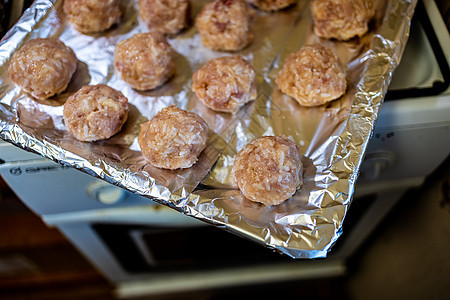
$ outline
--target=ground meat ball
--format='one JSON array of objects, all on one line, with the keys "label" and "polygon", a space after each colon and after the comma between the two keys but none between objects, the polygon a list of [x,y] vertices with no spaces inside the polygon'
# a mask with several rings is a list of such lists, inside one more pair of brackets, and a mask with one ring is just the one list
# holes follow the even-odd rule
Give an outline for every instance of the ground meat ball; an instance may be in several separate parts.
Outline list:
[{"label": "ground meat ball", "polygon": [[148,27],[150,31],[156,31],[165,34],[176,34],[187,25],[189,9],[189,0],[139,0],[138,4],[139,14]]},{"label": "ground meat ball", "polygon": [[29,93],[37,99],[46,99],[65,90],[67,87],[77,67],[77,59],[73,51],[62,42],[56,39],[46,38],[39,38],[31,40],[27,43],[12,56],[9,66],[9,71],[11,80],[25,91]]},{"label": "ground meat ball", "polygon": [[276,79],[277,86],[282,92],[296,99],[302,106],[318,106],[341,97],[346,92],[346,75],[343,67],[339,59],[334,52],[330,49],[320,45],[305,46],[297,52],[290,55],[286,60]]},{"label": "ground meat ball", "polygon": [[161,85],[171,77],[175,70],[174,51],[161,33],[138,33],[129,38],[118,43],[115,50],[114,59],[114,65],[116,73],[123,80],[137,90],[143,91],[153,89]]},{"label": "ground meat ball", "polygon": [[333,38],[340,40],[347,40],[356,36],[363,36],[368,30],[368,24],[374,13],[373,7],[370,0],[313,0],[310,6],[313,18],[315,34],[321,37],[330,39]]},{"label": "ground meat ball", "polygon": [[193,83],[192,87],[198,98],[207,106],[215,111],[230,112],[235,112],[248,102],[254,100],[256,97],[255,72],[252,66],[240,56],[232,56],[230,57],[223,57],[211,60],[193,74]]},{"label": "ground meat ball", "polygon": [[297,0],[246,0],[247,2],[248,3],[260,9],[267,11],[274,11],[282,9],[287,7],[297,2]]},{"label": "ground meat ball", "polygon": [[244,196],[252,201],[260,202],[267,206],[279,204],[290,198],[303,183],[303,166],[299,152],[299,147],[288,139],[282,137],[264,136],[252,141],[243,148],[236,156],[232,170],[232,177]]},{"label": "ground meat ball", "polygon": [[138,140],[143,156],[155,167],[167,169],[172,169],[189,168],[196,162],[198,157],[205,147],[208,137],[208,125],[201,117],[194,113],[185,111],[173,105],[163,109],[147,122],[141,125],[141,130],[139,134]]},{"label": "ground meat ball", "polygon": [[216,0],[216,1],[206,4],[196,18],[196,25],[201,37],[203,45],[213,50],[235,51],[243,48],[249,44],[253,38],[250,28],[251,18],[246,4],[241,0]]},{"label": "ground meat ball", "polygon": [[121,15],[120,4],[120,0],[65,0],[63,8],[69,22],[79,31],[85,33],[91,33],[104,31],[110,28],[114,24],[119,23]]},{"label": "ground meat ball", "polygon": [[64,105],[64,119],[65,125],[69,132],[77,139],[81,141],[95,141],[109,138],[120,131],[128,116],[128,100],[122,93],[104,84],[84,86],[74,94],[70,96]]}]

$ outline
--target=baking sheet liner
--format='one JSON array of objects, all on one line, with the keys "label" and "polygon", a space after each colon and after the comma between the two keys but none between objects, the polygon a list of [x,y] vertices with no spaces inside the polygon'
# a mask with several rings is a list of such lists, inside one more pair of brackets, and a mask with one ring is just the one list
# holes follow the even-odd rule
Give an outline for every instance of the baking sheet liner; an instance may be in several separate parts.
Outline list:
[{"label": "baking sheet liner", "polygon": [[[250,46],[236,53],[250,60],[256,71],[258,98],[233,115],[213,112],[200,103],[191,89],[193,72],[210,59],[233,53],[212,51],[202,46],[199,35],[192,23],[188,29],[168,40],[176,52],[177,71],[174,77],[162,87],[146,92],[136,92],[115,75],[112,62],[116,43],[138,32],[148,32],[138,15],[135,1],[122,1],[123,16],[120,24],[102,34],[88,35],[79,33],[66,21],[62,8],[62,0],[36,0],[0,42],[0,137],[22,148],[35,152],[60,163],[71,166],[175,209],[187,215],[197,218],[286,254],[294,258],[324,258],[341,233],[343,220],[350,205],[360,165],[393,72],[399,62],[409,34],[410,21],[417,1],[375,1],[376,15],[370,26],[370,32],[361,38],[343,42],[321,39],[314,35],[308,1],[300,1],[295,5],[282,11],[270,13],[252,9],[254,40]],[[248,200],[230,183],[230,172],[236,153],[251,140],[262,135],[285,135],[299,144],[304,164],[304,185],[292,198],[278,206],[266,207]],[[197,113],[203,117],[211,128],[208,145],[192,168],[172,171],[158,169],[151,166],[142,158],[137,140],[139,125],[149,119],[161,109],[172,104]],[[333,48],[347,68],[348,89],[343,97],[326,105],[314,108],[300,107],[296,101],[280,92],[276,87],[275,78],[287,56],[304,45],[318,42]],[[12,83],[9,78],[8,65],[11,55],[27,41],[38,37],[56,37],[73,49],[79,60],[77,70],[67,90],[62,94],[48,100],[35,100]],[[66,99],[83,85],[103,83],[121,91],[130,101],[129,119],[120,133],[107,140],[90,143],[76,141],[64,128],[62,106]],[[191,14],[194,18],[206,1],[192,1]]]}]

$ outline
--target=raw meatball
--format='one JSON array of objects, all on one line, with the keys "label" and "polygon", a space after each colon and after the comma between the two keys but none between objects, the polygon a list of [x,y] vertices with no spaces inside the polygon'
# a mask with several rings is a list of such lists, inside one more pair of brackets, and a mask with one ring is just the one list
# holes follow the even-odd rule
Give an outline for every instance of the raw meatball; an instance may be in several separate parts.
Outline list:
[{"label": "raw meatball", "polygon": [[318,106],[341,97],[346,92],[346,75],[341,62],[334,52],[330,49],[320,45],[310,45],[302,48],[297,52],[290,55],[286,60],[276,79],[277,86],[282,92],[294,98],[303,106]]},{"label": "raw meatball", "polygon": [[104,31],[110,28],[114,24],[119,23],[121,15],[120,5],[120,0],[64,0],[64,11],[70,23],[79,31],[83,33],[91,33]]},{"label": "raw meatball", "polygon": [[333,38],[340,40],[347,40],[357,36],[363,36],[368,30],[368,23],[374,14],[374,10],[370,0],[313,0],[310,6],[314,23],[314,30],[315,34],[321,37],[330,39]]},{"label": "raw meatball", "polygon": [[161,85],[169,79],[175,71],[174,52],[162,34],[158,33],[138,33],[129,38],[118,43],[115,50],[114,59],[114,65],[117,75],[137,90],[143,91],[153,89]]},{"label": "raw meatball", "polygon": [[276,136],[263,136],[252,141],[243,148],[236,156],[232,170],[232,177],[244,196],[252,201],[260,202],[267,206],[277,205],[288,199],[300,188],[303,183],[303,166],[299,152],[299,147],[291,141],[285,138]]},{"label": "raw meatball", "polygon": [[260,9],[267,11],[274,11],[282,9],[287,7],[297,2],[297,0],[246,0],[249,4],[253,5]]},{"label": "raw meatball", "polygon": [[246,4],[241,0],[216,0],[216,1],[206,4],[196,18],[196,22],[197,28],[200,34],[203,45],[213,50],[219,50],[234,51],[242,49],[250,43],[253,38],[250,28],[251,18]]},{"label": "raw meatball", "polygon": [[189,10],[189,0],[139,0],[138,4],[139,14],[148,27],[150,31],[156,31],[165,34],[176,34],[187,25]]},{"label": "raw meatball", "polygon": [[39,38],[28,41],[20,50],[13,54],[9,67],[9,71],[11,80],[25,91],[29,93],[37,99],[46,99],[65,90],[67,87],[77,67],[77,59],[73,51],[62,42],[56,39],[48,38]]},{"label": "raw meatball", "polygon": [[109,138],[120,131],[128,116],[128,100],[121,92],[103,84],[95,85],[85,86],[69,97],[64,105],[64,121],[67,129],[75,138],[81,141],[95,141]]},{"label": "raw meatball", "polygon": [[208,127],[205,121],[201,117],[194,113],[185,111],[173,105],[163,109],[147,122],[141,125],[141,130],[139,134],[138,140],[143,156],[155,167],[167,169],[172,169],[189,168],[196,162],[198,157],[206,146],[206,142],[208,138]]},{"label": "raw meatball", "polygon": [[235,112],[248,102],[256,98],[255,72],[252,66],[240,56],[233,56],[229,57],[223,57],[210,60],[201,68],[193,74],[193,89],[199,99],[207,106],[215,111],[230,112]]}]

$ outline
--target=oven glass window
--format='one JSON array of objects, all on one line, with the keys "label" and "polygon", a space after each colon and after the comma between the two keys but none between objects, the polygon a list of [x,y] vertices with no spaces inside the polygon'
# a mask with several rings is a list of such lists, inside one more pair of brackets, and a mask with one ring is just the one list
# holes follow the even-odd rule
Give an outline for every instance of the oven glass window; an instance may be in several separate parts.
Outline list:
[{"label": "oven glass window", "polygon": [[141,226],[110,224],[94,224],[93,228],[101,238],[125,270],[132,273],[153,271],[158,273],[166,271],[194,270],[221,268],[276,262],[293,262],[291,258],[277,253],[256,243],[242,238],[211,226],[205,226],[189,228],[162,228]]}]

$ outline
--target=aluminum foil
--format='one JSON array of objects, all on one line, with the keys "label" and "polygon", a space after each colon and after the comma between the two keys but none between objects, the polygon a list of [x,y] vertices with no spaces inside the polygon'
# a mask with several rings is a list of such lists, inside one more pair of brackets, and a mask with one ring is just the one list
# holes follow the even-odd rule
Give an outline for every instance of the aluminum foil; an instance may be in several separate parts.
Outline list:
[{"label": "aluminum foil", "polygon": [[[342,232],[342,224],[350,205],[361,162],[394,70],[399,62],[408,37],[410,22],[417,0],[376,1],[376,14],[369,33],[359,39],[343,42],[320,39],[313,34],[309,2],[300,0],[293,7],[277,12],[270,13],[254,10],[253,30],[255,38],[251,45],[238,53],[251,62],[257,73],[258,98],[233,115],[213,112],[200,103],[191,89],[191,75],[209,59],[227,55],[232,53],[212,51],[202,46],[199,35],[193,24],[181,34],[169,38],[169,42],[177,53],[177,70],[175,76],[161,88],[147,92],[136,92],[114,74],[113,55],[116,43],[138,32],[146,32],[147,28],[138,16],[136,1],[122,1],[123,16],[120,24],[105,33],[90,35],[80,34],[66,21],[62,8],[62,0],[36,0],[0,43],[0,137],[24,149],[35,152],[62,164],[71,166],[184,213],[264,245],[294,258],[311,258],[324,257]],[[278,206],[267,207],[247,200],[230,183],[230,171],[236,153],[251,140],[262,135],[285,135],[297,143],[304,158],[304,185],[292,198]],[[197,113],[203,117],[211,129],[208,145],[195,165],[188,169],[171,171],[154,168],[143,159],[137,141],[139,125],[149,119],[161,109],[172,104]],[[281,93],[276,87],[274,80],[286,57],[304,44],[319,43],[333,47],[347,68],[348,90],[342,98],[320,107],[312,108],[301,107],[291,98]],[[48,100],[34,100],[9,80],[8,66],[11,55],[27,41],[38,37],[56,37],[73,49],[79,61],[77,70],[67,90],[62,94]],[[62,116],[62,105],[69,96],[84,85],[103,83],[121,91],[128,98],[131,107],[129,119],[121,132],[108,140],[90,143],[76,141],[65,129]],[[191,12],[193,19],[206,1],[192,1]]]}]

